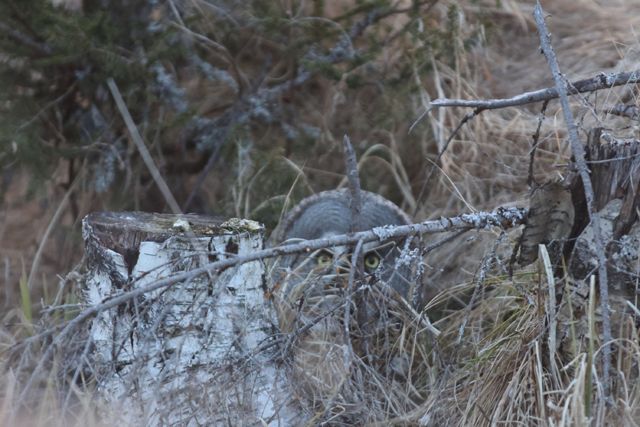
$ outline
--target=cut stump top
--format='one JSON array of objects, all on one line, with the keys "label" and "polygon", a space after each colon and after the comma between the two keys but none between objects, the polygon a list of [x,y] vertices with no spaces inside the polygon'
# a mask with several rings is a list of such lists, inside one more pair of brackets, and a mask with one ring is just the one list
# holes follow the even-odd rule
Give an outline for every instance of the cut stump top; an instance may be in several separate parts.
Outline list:
[{"label": "cut stump top", "polygon": [[263,232],[264,228],[259,224],[253,221],[217,216],[185,214],[180,215],[140,212],[95,212],[86,216],[83,221],[83,237],[86,243],[91,239],[95,239],[102,246],[119,252],[123,249],[129,249],[138,248],[143,241],[151,241],[161,243],[176,235],[185,234],[195,237],[210,237],[235,234],[243,232]]}]

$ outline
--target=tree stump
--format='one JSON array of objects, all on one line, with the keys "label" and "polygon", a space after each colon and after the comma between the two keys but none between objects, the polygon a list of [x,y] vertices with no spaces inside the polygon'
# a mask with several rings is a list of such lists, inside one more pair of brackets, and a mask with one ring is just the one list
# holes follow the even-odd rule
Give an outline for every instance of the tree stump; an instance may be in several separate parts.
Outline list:
[{"label": "tree stump", "polygon": [[[200,275],[170,287],[144,293],[113,309],[101,312],[91,327],[90,336],[95,347],[94,362],[106,418],[113,425],[163,426],[238,425],[298,425],[301,421],[289,388],[285,364],[278,363],[278,346],[259,351],[277,332],[275,313],[266,295],[265,267],[257,260],[215,275]],[[83,220],[83,233],[86,246],[87,274],[82,294],[85,305],[97,305],[106,300],[142,287],[175,273],[189,271],[208,263],[228,257],[240,256],[263,248],[264,228],[256,222],[236,219],[225,221],[219,217],[126,213],[92,213]]]},{"label": "tree stump", "polygon": [[[552,339],[564,363],[573,360],[595,340],[596,349],[603,344],[602,309],[598,288],[589,283],[597,278],[598,262],[594,232],[588,212],[584,188],[576,163],[572,158],[563,182],[548,183],[533,190],[526,226],[521,239],[522,249],[519,261],[523,266],[532,263],[538,256],[538,245],[546,245],[556,279],[553,305],[549,313],[558,312],[558,318],[547,319],[552,324],[557,325],[557,338]],[[605,245],[612,338],[620,343],[637,342],[640,323],[640,226],[639,220],[640,197],[640,143],[636,140],[627,142],[615,141],[605,144],[600,142],[602,128],[590,130],[585,155],[594,191],[594,200]],[[589,332],[595,326],[595,335]],[[613,379],[618,375],[612,371]]]},{"label": "tree stump", "polygon": [[[612,335],[614,339],[621,339],[618,344],[624,346],[624,340],[637,341],[640,324],[640,285],[640,227],[638,212],[640,205],[640,144],[637,140],[600,143],[602,129],[596,128],[590,131],[585,156],[589,168],[594,190],[594,201],[600,221],[606,252]],[[567,263],[566,272],[559,270],[562,275],[567,274],[570,280],[571,296],[571,307],[567,304],[561,305],[558,326],[559,345],[565,360],[572,360],[576,347],[587,348],[589,337],[588,311],[590,294],[589,280],[592,275],[597,276],[597,260],[593,227],[590,223],[583,186],[574,161],[572,159],[565,180],[565,186],[569,189],[575,210],[575,221],[564,252]],[[595,318],[599,344],[603,344],[599,292],[595,294]],[[558,301],[567,301],[567,295],[562,286],[558,286]],[[574,333],[578,345],[572,342]],[[570,331],[573,323],[574,332]]]}]

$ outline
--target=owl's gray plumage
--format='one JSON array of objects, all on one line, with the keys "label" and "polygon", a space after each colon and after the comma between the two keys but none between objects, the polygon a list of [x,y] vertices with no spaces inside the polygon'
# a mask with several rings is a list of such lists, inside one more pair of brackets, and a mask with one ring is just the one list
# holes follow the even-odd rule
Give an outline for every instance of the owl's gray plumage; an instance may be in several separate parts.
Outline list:
[{"label": "owl's gray plumage", "polygon": [[[351,228],[350,194],[348,189],[342,189],[322,192],[305,199],[296,206],[282,221],[275,237],[275,244],[292,243],[302,240],[311,240],[349,233]],[[402,248],[398,247],[398,239],[367,243],[363,248],[365,253],[373,251],[380,256],[382,272],[377,272],[382,281],[393,288],[403,297],[408,300],[412,300],[413,294],[408,278],[410,273],[407,267],[396,268],[395,262]],[[362,229],[366,230],[386,225],[405,225],[411,223],[409,217],[393,203],[379,195],[362,190],[361,225]],[[282,267],[295,268],[305,262],[304,257],[292,256],[283,260]],[[348,248],[331,248],[338,258],[349,253]],[[289,290],[298,281],[290,279]]]},{"label": "owl's gray plumage", "polygon": [[[345,234],[351,231],[350,192],[346,189],[322,192],[304,199],[283,219],[278,232],[278,243],[293,238],[311,240],[335,234]],[[365,230],[384,225],[402,225],[412,223],[407,215],[394,204],[381,196],[362,190],[362,228]]]}]

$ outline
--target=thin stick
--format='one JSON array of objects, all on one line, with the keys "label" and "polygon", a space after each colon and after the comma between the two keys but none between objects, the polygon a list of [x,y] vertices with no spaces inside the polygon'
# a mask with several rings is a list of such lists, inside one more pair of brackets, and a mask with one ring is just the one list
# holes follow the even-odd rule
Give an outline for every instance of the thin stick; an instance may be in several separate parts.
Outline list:
[{"label": "thin stick", "polygon": [[18,127],[15,131],[17,133],[31,125],[33,123],[38,119],[44,115],[44,114],[49,108],[58,104],[68,97],[75,89],[75,84],[67,89],[64,94],[63,94],[43,107],[35,116],[23,124]]},{"label": "thin stick", "polygon": [[[472,118],[477,115],[485,109],[478,108],[471,113],[467,114],[460,122],[454,130],[453,130],[433,164],[433,166],[423,185],[415,206],[415,208],[412,217],[415,218],[424,194],[426,187],[432,176],[437,166],[438,162],[447,149],[449,144],[460,128]],[[410,132],[413,127],[420,119],[420,117],[414,124],[409,131]]]},{"label": "thin stick", "polygon": [[495,257],[498,246],[502,239],[506,236],[503,231],[496,240],[492,250],[489,254],[478,276],[472,297],[468,304],[462,324],[460,327],[456,343],[456,349],[451,359],[455,361],[455,355],[457,354],[457,350],[461,342],[468,319],[479,290],[487,275]]},{"label": "thin stick", "polygon": [[209,158],[202,172],[183,206],[183,212],[188,212],[188,210],[204,180],[210,170],[217,159],[222,146],[226,140],[229,130],[232,125],[237,119],[239,110],[234,109],[231,113],[231,120],[225,127],[216,145],[215,149]]},{"label": "thin stick", "polygon": [[33,261],[27,283],[27,287],[30,291],[40,260],[43,250],[50,234],[54,226],[58,221],[64,210],[76,186],[82,179],[83,173],[83,168],[76,176],[73,182],[72,182],[55,212],[43,236]]},{"label": "thin stick", "polygon": [[10,36],[16,40],[32,48],[42,55],[48,57],[52,55],[52,49],[48,46],[44,44],[36,42],[28,36],[18,30],[13,29],[4,23],[0,22],[0,30],[10,34]]},{"label": "thin stick", "polygon": [[561,73],[551,45],[541,7],[538,1],[534,9],[533,15],[539,30],[541,45],[541,49],[547,60],[555,81],[555,86],[562,108],[577,167],[582,180],[589,214],[594,231],[594,237],[598,262],[598,269],[601,301],[604,344],[603,352],[604,366],[603,378],[605,399],[609,400],[610,391],[611,345],[612,339],[610,317],[610,310],[606,264],[605,247],[598,215],[595,205],[593,188],[586,163],[584,150],[578,139],[577,129],[575,125],[567,96],[567,89],[564,77]]},{"label": "thin stick", "polygon": [[[349,279],[346,298],[345,299],[345,304],[344,325],[346,338],[351,354],[353,354],[351,340],[351,335],[349,327],[350,321],[351,301],[351,297],[354,292],[355,269],[352,268],[349,273]],[[352,255],[352,265],[357,262],[357,258],[362,249],[363,244],[361,239],[357,244],[353,254]]]},{"label": "thin stick", "polygon": [[162,177],[141,137],[115,82],[112,78],[108,78],[107,83],[110,89],[122,116],[131,135],[147,167],[173,213],[176,214],[181,214],[182,212],[166,183]]},{"label": "thin stick", "polygon": [[442,239],[426,247],[421,253],[424,254],[428,253],[437,248],[445,244],[463,234],[467,232],[469,230],[460,229]]},{"label": "thin stick", "polygon": [[345,134],[343,139],[346,170],[351,199],[350,200],[351,224],[351,232],[357,232],[362,230],[362,215],[361,190],[359,177],[357,167],[357,161],[355,151],[347,135]]},{"label": "thin stick", "polygon": [[535,180],[533,173],[533,168],[535,157],[536,152],[539,140],[541,125],[545,118],[545,114],[549,101],[547,100],[543,103],[539,117],[538,125],[535,133],[533,136],[533,146],[531,150],[530,156],[530,160],[528,176],[528,185],[530,189]]},{"label": "thin stick", "polygon": [[[357,293],[355,297],[356,309],[356,319],[362,335],[361,345],[361,355],[368,355],[370,330],[369,326],[369,319],[366,301],[368,296],[367,288],[362,280],[364,269],[364,255],[361,250],[353,253],[354,255],[350,275],[350,283],[355,278],[358,284],[357,289],[363,291]],[[355,151],[347,135],[343,137],[346,172],[350,193],[351,232],[357,232],[362,230],[362,203],[361,190],[357,167],[357,161]],[[362,241],[357,242],[360,245]]]}]

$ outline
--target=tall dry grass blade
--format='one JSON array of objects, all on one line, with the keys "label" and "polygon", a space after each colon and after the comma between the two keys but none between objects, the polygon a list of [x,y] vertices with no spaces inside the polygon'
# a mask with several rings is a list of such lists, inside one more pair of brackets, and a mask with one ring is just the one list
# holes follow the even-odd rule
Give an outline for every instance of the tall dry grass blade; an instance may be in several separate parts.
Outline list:
[{"label": "tall dry grass blade", "polygon": [[30,293],[25,270],[23,266],[23,273],[19,283],[20,292],[21,296],[22,312],[24,317],[24,321],[26,325],[26,331],[28,337],[33,335],[32,321],[33,323],[32,310],[32,306]]},{"label": "tall dry grass blade", "polygon": [[546,411],[544,397],[544,390],[545,388],[542,374],[543,372],[541,356],[540,345],[540,341],[536,339],[535,344],[536,368],[536,374],[538,397],[537,395],[538,405],[538,413],[541,419],[546,419]]},{"label": "tall dry grass blade", "polygon": [[288,192],[283,205],[277,225],[273,233],[273,237],[272,239],[274,243],[278,241],[278,235],[281,223],[290,201],[290,197],[292,193],[295,186],[299,179],[303,174],[304,167],[304,163],[303,165],[299,170],[297,176]]},{"label": "tall dry grass blade", "polygon": [[556,364],[556,330],[557,322],[556,311],[555,280],[553,270],[548,252],[546,246],[540,243],[539,248],[540,256],[543,261],[547,278],[548,286],[547,315],[549,320],[549,335],[548,339],[549,343],[549,354],[550,368],[555,388],[559,389],[561,388],[557,373],[558,370]]},{"label": "tall dry grass blade", "polygon": [[38,247],[38,249],[34,258],[27,283],[29,289],[32,289],[33,280],[36,272],[48,238],[52,231],[54,226],[60,218],[77,184],[82,181],[85,168],[83,166],[78,173],[66,192],[63,198],[57,208],[51,220],[48,225],[46,230]]},{"label": "tall dry grass blade", "polygon": [[595,350],[595,336],[596,332],[595,327],[595,276],[591,274],[590,281],[589,310],[588,320],[589,330],[589,349],[587,367],[585,381],[584,403],[585,417],[591,417],[591,405],[592,383],[592,374]]},{"label": "tall dry grass blade", "polygon": [[575,323],[575,319],[572,302],[570,286],[569,281],[569,277],[566,266],[565,260],[563,255],[562,260],[563,271],[565,280],[565,286],[567,302],[569,311],[569,315],[571,335],[572,343],[573,355],[576,365],[576,370],[578,367],[578,362],[577,358],[578,354],[578,344],[576,338]]}]

